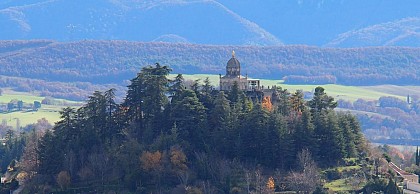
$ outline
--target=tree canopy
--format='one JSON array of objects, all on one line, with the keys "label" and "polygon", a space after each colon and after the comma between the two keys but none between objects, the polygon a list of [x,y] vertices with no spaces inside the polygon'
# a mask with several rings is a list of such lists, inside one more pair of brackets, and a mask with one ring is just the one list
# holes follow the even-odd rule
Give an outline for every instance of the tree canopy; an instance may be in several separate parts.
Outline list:
[{"label": "tree canopy", "polygon": [[[97,91],[91,95],[84,106],[77,110],[69,108],[63,109],[60,113],[62,119],[39,140],[37,175],[31,181],[43,179],[43,184],[51,185],[65,189],[73,186],[91,189],[105,189],[108,184],[134,192],[145,193],[146,191],[167,192],[175,190],[179,187],[191,185],[202,188],[201,183],[207,184],[206,188],[219,188],[228,193],[234,188],[242,190],[251,165],[273,170],[278,169],[287,170],[301,168],[296,163],[297,153],[303,150],[312,153],[314,163],[321,167],[337,166],[345,157],[357,157],[363,150],[364,141],[355,118],[348,113],[338,113],[333,110],[336,105],[333,98],[328,96],[321,87],[316,88],[314,98],[306,102],[300,90],[292,94],[278,87],[272,87],[271,92],[269,109],[260,99],[251,99],[242,91],[234,87],[232,91],[219,91],[214,89],[208,80],[194,83],[190,89],[180,74],[173,81],[166,78],[172,69],[157,63],[153,66],[144,67],[130,83],[124,102],[116,103],[113,89],[102,92]],[[37,192],[37,187],[30,188]],[[95,183],[90,186],[86,183]]]}]

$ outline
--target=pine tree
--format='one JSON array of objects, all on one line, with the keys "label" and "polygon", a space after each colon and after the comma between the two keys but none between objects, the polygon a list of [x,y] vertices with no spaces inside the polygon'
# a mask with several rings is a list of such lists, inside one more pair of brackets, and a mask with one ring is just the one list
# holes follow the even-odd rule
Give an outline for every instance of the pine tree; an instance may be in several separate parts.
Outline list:
[{"label": "pine tree", "polygon": [[114,138],[119,134],[121,133],[121,128],[118,127],[116,113],[117,113],[118,105],[115,101],[115,92],[116,90],[112,88],[104,92],[104,94],[106,105],[106,114],[107,112],[105,128],[104,132],[105,136],[104,138],[107,142],[111,142],[113,138]]},{"label": "pine tree", "polygon": [[394,181],[390,178],[389,177],[388,184],[386,187],[385,193],[388,194],[398,194],[402,193],[397,186],[395,181]]},{"label": "pine tree", "polygon": [[61,169],[63,160],[63,155],[62,150],[63,149],[56,145],[58,144],[57,139],[56,139],[51,131],[47,130],[44,135],[40,140],[38,149],[39,161],[39,174],[50,175],[54,175],[58,173]]},{"label": "pine tree", "polygon": [[203,81],[204,83],[201,88],[200,95],[198,96],[201,103],[202,102],[204,106],[207,110],[208,110],[207,112],[208,114],[211,112],[208,112],[209,111],[214,107],[213,100],[214,100],[213,97],[214,99],[212,92],[213,94],[213,86],[212,86],[208,77],[205,77],[207,78]]},{"label": "pine tree", "polygon": [[183,74],[178,74],[175,78],[170,84],[169,90],[170,94],[171,102],[173,103],[174,101],[178,101],[181,99],[179,99],[183,91],[186,89],[184,83],[184,79],[182,75]]},{"label": "pine tree", "polygon": [[267,130],[264,142],[264,152],[263,154],[266,161],[264,161],[268,166],[275,167],[283,167],[279,163],[283,162],[284,156],[288,155],[283,153],[283,149],[291,145],[282,144],[282,135],[284,135],[287,126],[286,122],[281,114],[275,113],[271,113],[268,121],[266,130]]},{"label": "pine tree", "polygon": [[212,135],[212,143],[216,146],[217,150],[223,153],[227,152],[232,153],[234,144],[232,135],[230,119],[231,117],[231,109],[229,103],[230,103],[223,91],[220,91],[217,97],[215,98],[213,108],[210,113],[209,120],[209,128]]},{"label": "pine tree", "polygon": [[242,148],[242,156],[245,157],[245,154],[249,159],[258,160],[262,160],[264,156],[264,151],[265,147],[263,146],[266,136],[268,123],[269,119],[269,115],[267,111],[262,108],[261,104],[257,103],[253,108],[250,113],[247,114],[241,128],[242,132],[241,131],[242,142],[247,142]]},{"label": "pine tree", "polygon": [[276,87],[273,89],[272,98],[273,104],[277,105],[276,111],[283,115],[289,115],[290,112],[291,102],[289,98],[290,94],[285,88],[284,90],[280,87]]},{"label": "pine tree", "polygon": [[161,125],[161,118],[165,107],[167,107],[168,101],[167,95],[169,88],[169,80],[167,77],[172,70],[166,66],[162,66],[157,62],[154,67],[150,66],[144,67],[141,71],[128,87],[127,95],[123,105],[129,109],[128,113],[130,120],[135,121],[137,127],[135,132],[137,137],[146,141],[150,142],[159,135],[162,130],[164,130]]},{"label": "pine tree", "polygon": [[139,122],[140,125],[143,126],[143,99],[145,95],[145,76],[142,72],[138,73],[136,77],[131,80],[131,83],[128,87],[127,85],[128,89],[126,96],[123,106],[127,111],[127,120],[136,121],[134,122]]},{"label": "pine tree", "polygon": [[[297,90],[290,98],[290,101],[292,112],[295,115],[300,115],[305,108],[305,103],[303,94],[301,90]],[[283,109],[284,109],[284,107],[282,108]]]},{"label": "pine tree", "polygon": [[311,153],[317,153],[317,146],[315,142],[314,131],[314,126],[312,122],[312,117],[308,109],[308,108],[305,107],[302,112],[300,117],[296,117],[294,121],[294,126],[295,130],[293,134],[293,136],[295,144],[295,150],[300,150],[307,149],[311,151]]},{"label": "pine tree", "polygon": [[346,153],[347,155],[345,156],[349,158],[352,157],[356,157],[357,155],[356,144],[355,146],[356,138],[352,128],[351,130],[350,120],[349,122],[348,115],[346,114],[338,114],[339,126],[341,129],[343,133],[344,145]]},{"label": "pine tree", "polygon": [[322,111],[322,110],[326,110],[335,109],[333,108],[337,107],[337,102],[334,102],[334,98],[327,95],[324,91],[325,91],[324,88],[318,86],[318,87],[315,88],[314,96],[313,99],[308,102],[309,107],[311,108],[311,111],[314,115],[314,113],[318,113]]},{"label": "pine tree", "polygon": [[317,139],[318,148],[319,148],[318,152],[318,156],[320,160],[319,163],[326,165],[336,165],[346,154],[344,146],[343,134],[339,126],[338,127],[338,122],[337,117],[335,113],[325,110],[320,112],[314,121],[315,123],[315,131]]},{"label": "pine tree", "polygon": [[352,133],[354,138],[354,143],[356,147],[357,153],[361,153],[365,151],[366,149],[366,143],[363,134],[361,130],[360,124],[356,117],[355,116],[350,114],[346,114],[346,117],[349,122],[351,130]]},{"label": "pine tree", "polygon": [[231,90],[229,92],[228,97],[229,101],[233,104],[236,104],[240,99],[241,93],[243,93],[239,88],[239,86],[237,82],[235,81],[232,86]]},{"label": "pine tree", "polygon": [[54,134],[60,141],[60,145],[66,146],[65,148],[69,147],[67,146],[69,142],[74,142],[75,139],[78,134],[78,132],[76,128],[75,129],[75,124],[74,120],[76,111],[72,108],[68,107],[59,112],[60,114],[61,121],[57,122],[54,128]]},{"label": "pine tree", "polygon": [[198,99],[194,91],[190,90],[185,90],[182,96],[181,101],[175,102],[171,113],[171,117],[174,122],[176,122],[177,127],[179,130],[179,138],[185,141],[190,143],[192,147],[198,150],[203,150],[205,147],[206,138],[208,137],[207,128],[206,126],[207,122],[205,111],[205,107],[203,105]]}]

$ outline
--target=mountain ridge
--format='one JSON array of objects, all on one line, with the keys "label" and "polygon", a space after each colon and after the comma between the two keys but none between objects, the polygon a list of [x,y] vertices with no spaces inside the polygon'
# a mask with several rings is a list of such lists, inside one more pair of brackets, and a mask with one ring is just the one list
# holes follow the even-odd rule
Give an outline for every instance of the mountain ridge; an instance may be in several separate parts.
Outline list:
[{"label": "mountain ridge", "polygon": [[[410,18],[405,18],[391,22],[382,23],[364,28],[347,32],[339,35],[337,38],[326,44],[327,47],[340,47],[353,46],[355,45],[360,47],[365,46],[379,46],[383,45],[388,46],[420,46],[420,18],[414,17],[408,17]],[[409,38],[414,38],[409,42],[403,40]]]},{"label": "mountain ridge", "polygon": [[[141,2],[136,2],[136,6],[130,7],[122,1],[105,1],[98,4],[94,4],[84,1],[70,2],[56,0],[38,1],[33,4],[5,8],[0,10],[0,24],[11,27],[0,34],[3,39],[51,39],[70,41],[84,39],[115,39],[141,41],[151,41],[165,34],[174,34],[194,42],[204,44],[221,44],[225,43],[265,45],[282,44],[277,38],[254,23],[238,15],[216,1],[164,1],[146,6]],[[49,29],[43,29],[44,21],[48,21]],[[188,30],[194,28],[200,33],[192,33]],[[68,12],[78,13],[76,16]],[[215,17],[210,17],[216,14],[221,16]],[[54,17],[56,21],[50,19]],[[235,33],[225,33],[230,31]]]},{"label": "mountain ridge", "polygon": [[[408,18],[420,18],[419,12],[420,4],[413,0],[408,0],[403,3],[374,0],[369,2],[358,0],[352,1],[344,0],[340,1],[326,0],[321,2],[311,1],[282,1],[268,0],[263,2],[245,1],[237,2],[226,0],[179,0],[175,1],[159,0],[138,1],[134,0],[108,0],[97,2],[77,0],[73,1],[53,0],[23,0],[19,1],[6,1],[0,2],[0,26],[8,26],[0,32],[0,39],[12,40],[51,39],[59,41],[98,40],[123,40],[148,42],[156,40],[163,41],[160,37],[171,34],[185,38],[188,42],[198,44],[225,45],[263,45],[299,44],[319,46],[348,47],[371,46],[385,46],[389,45],[418,47],[420,41],[417,34],[409,34],[397,30],[409,28],[406,23],[394,22]],[[346,34],[350,34],[355,31],[360,32],[352,40],[358,37],[365,38],[371,36],[369,31],[364,30],[393,21],[395,25],[390,29],[398,32],[393,34],[389,32],[394,38],[381,42],[345,41],[346,44],[332,44]]]},{"label": "mountain ridge", "polygon": [[174,73],[195,74],[199,73],[214,74],[224,73],[226,63],[229,59],[232,50],[236,50],[236,55],[242,66],[243,74],[247,73],[253,77],[259,78],[280,79],[290,76],[299,76],[293,78],[328,79],[334,83],[348,85],[406,84],[413,85],[420,84],[420,48],[404,47],[377,47],[355,48],[325,48],[301,45],[273,46],[262,47],[258,46],[230,46],[175,43],[157,43],[122,41],[87,41],[63,42],[41,40],[37,41],[0,41],[0,74],[6,76],[25,77],[49,81],[70,82],[74,81],[87,82],[98,84],[123,84],[125,80],[136,74],[141,67],[159,62],[172,68]]}]

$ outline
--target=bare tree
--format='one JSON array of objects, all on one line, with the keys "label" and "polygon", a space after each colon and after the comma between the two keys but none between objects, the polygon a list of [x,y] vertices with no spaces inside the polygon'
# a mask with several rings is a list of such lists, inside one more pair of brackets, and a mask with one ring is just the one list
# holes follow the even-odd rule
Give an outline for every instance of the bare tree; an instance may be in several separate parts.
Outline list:
[{"label": "bare tree", "polygon": [[35,132],[31,133],[27,140],[27,143],[25,147],[24,152],[21,158],[21,165],[23,170],[28,173],[29,177],[31,179],[37,170],[39,162],[38,145],[39,140],[42,135],[42,133],[34,131]]},{"label": "bare tree", "polygon": [[319,172],[318,168],[316,164],[312,158],[311,154],[307,149],[303,149],[298,155],[298,157],[299,171],[293,171],[289,174],[288,179],[290,185],[295,191],[299,192],[301,191],[305,193],[310,193],[315,190],[315,189],[319,184],[320,183],[319,178]]},{"label": "bare tree", "polygon": [[362,184],[362,183],[366,181],[366,178],[364,173],[362,172],[358,172],[352,176],[350,180],[350,184],[351,184],[353,190],[358,190]]},{"label": "bare tree", "polygon": [[252,173],[250,171],[246,170],[245,171],[245,178],[247,189],[247,193],[249,194],[250,192],[250,187],[252,180]]},{"label": "bare tree", "polygon": [[56,180],[61,189],[63,190],[68,187],[71,183],[71,179],[70,174],[66,171],[61,171],[57,176]]},{"label": "bare tree", "polygon": [[265,183],[264,178],[260,169],[257,169],[255,172],[255,183],[256,193],[258,194],[262,194],[265,188]]}]

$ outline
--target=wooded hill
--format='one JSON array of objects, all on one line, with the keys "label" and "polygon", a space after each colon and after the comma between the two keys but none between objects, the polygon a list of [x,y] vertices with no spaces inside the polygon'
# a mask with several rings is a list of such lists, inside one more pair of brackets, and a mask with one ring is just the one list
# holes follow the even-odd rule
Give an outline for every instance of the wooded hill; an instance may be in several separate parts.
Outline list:
[{"label": "wooded hill", "polygon": [[[61,113],[62,120],[56,123],[52,131],[46,131],[43,137],[36,136],[36,130],[28,139],[22,156],[15,154],[16,159],[20,160],[19,167],[26,176],[24,190],[29,193],[62,191],[88,193],[93,191],[105,193],[114,190],[137,193],[161,192],[166,193],[243,193],[248,190],[263,193],[289,190],[311,192],[317,187],[322,187],[318,167],[324,168],[337,166],[344,163],[345,157],[360,161],[366,161],[367,148],[357,120],[349,113],[337,113],[333,110],[337,104],[320,86],[315,89],[314,97],[309,102],[304,101],[302,92],[298,91],[292,94],[280,88],[274,88],[272,94],[273,102],[252,100],[234,85],[231,91],[215,91],[207,79],[202,86],[196,81],[190,88],[186,88],[182,75],[178,75],[174,81],[168,81],[169,67],[157,65],[147,66],[130,82],[125,100],[121,104],[115,103],[113,89],[91,95],[86,105],[78,109],[66,108]],[[369,172],[363,176],[372,177]]]},{"label": "wooded hill", "polygon": [[224,74],[226,62],[230,57],[230,53],[235,50],[237,57],[242,65],[242,73],[254,77],[277,79],[285,78],[286,83],[297,84],[311,84],[334,83],[348,85],[373,85],[382,84],[415,85],[420,84],[420,48],[387,47],[354,48],[344,49],[312,47],[299,45],[291,46],[272,46],[268,47],[248,46],[229,46],[159,43],[152,43],[117,41],[97,41],[59,42],[39,40],[35,41],[0,41],[0,75],[40,79],[48,81],[71,82],[90,82],[96,84],[114,83],[122,85],[127,85],[124,81],[135,75],[141,67],[159,62],[166,65],[170,65],[176,73],[191,74],[195,73]]}]

